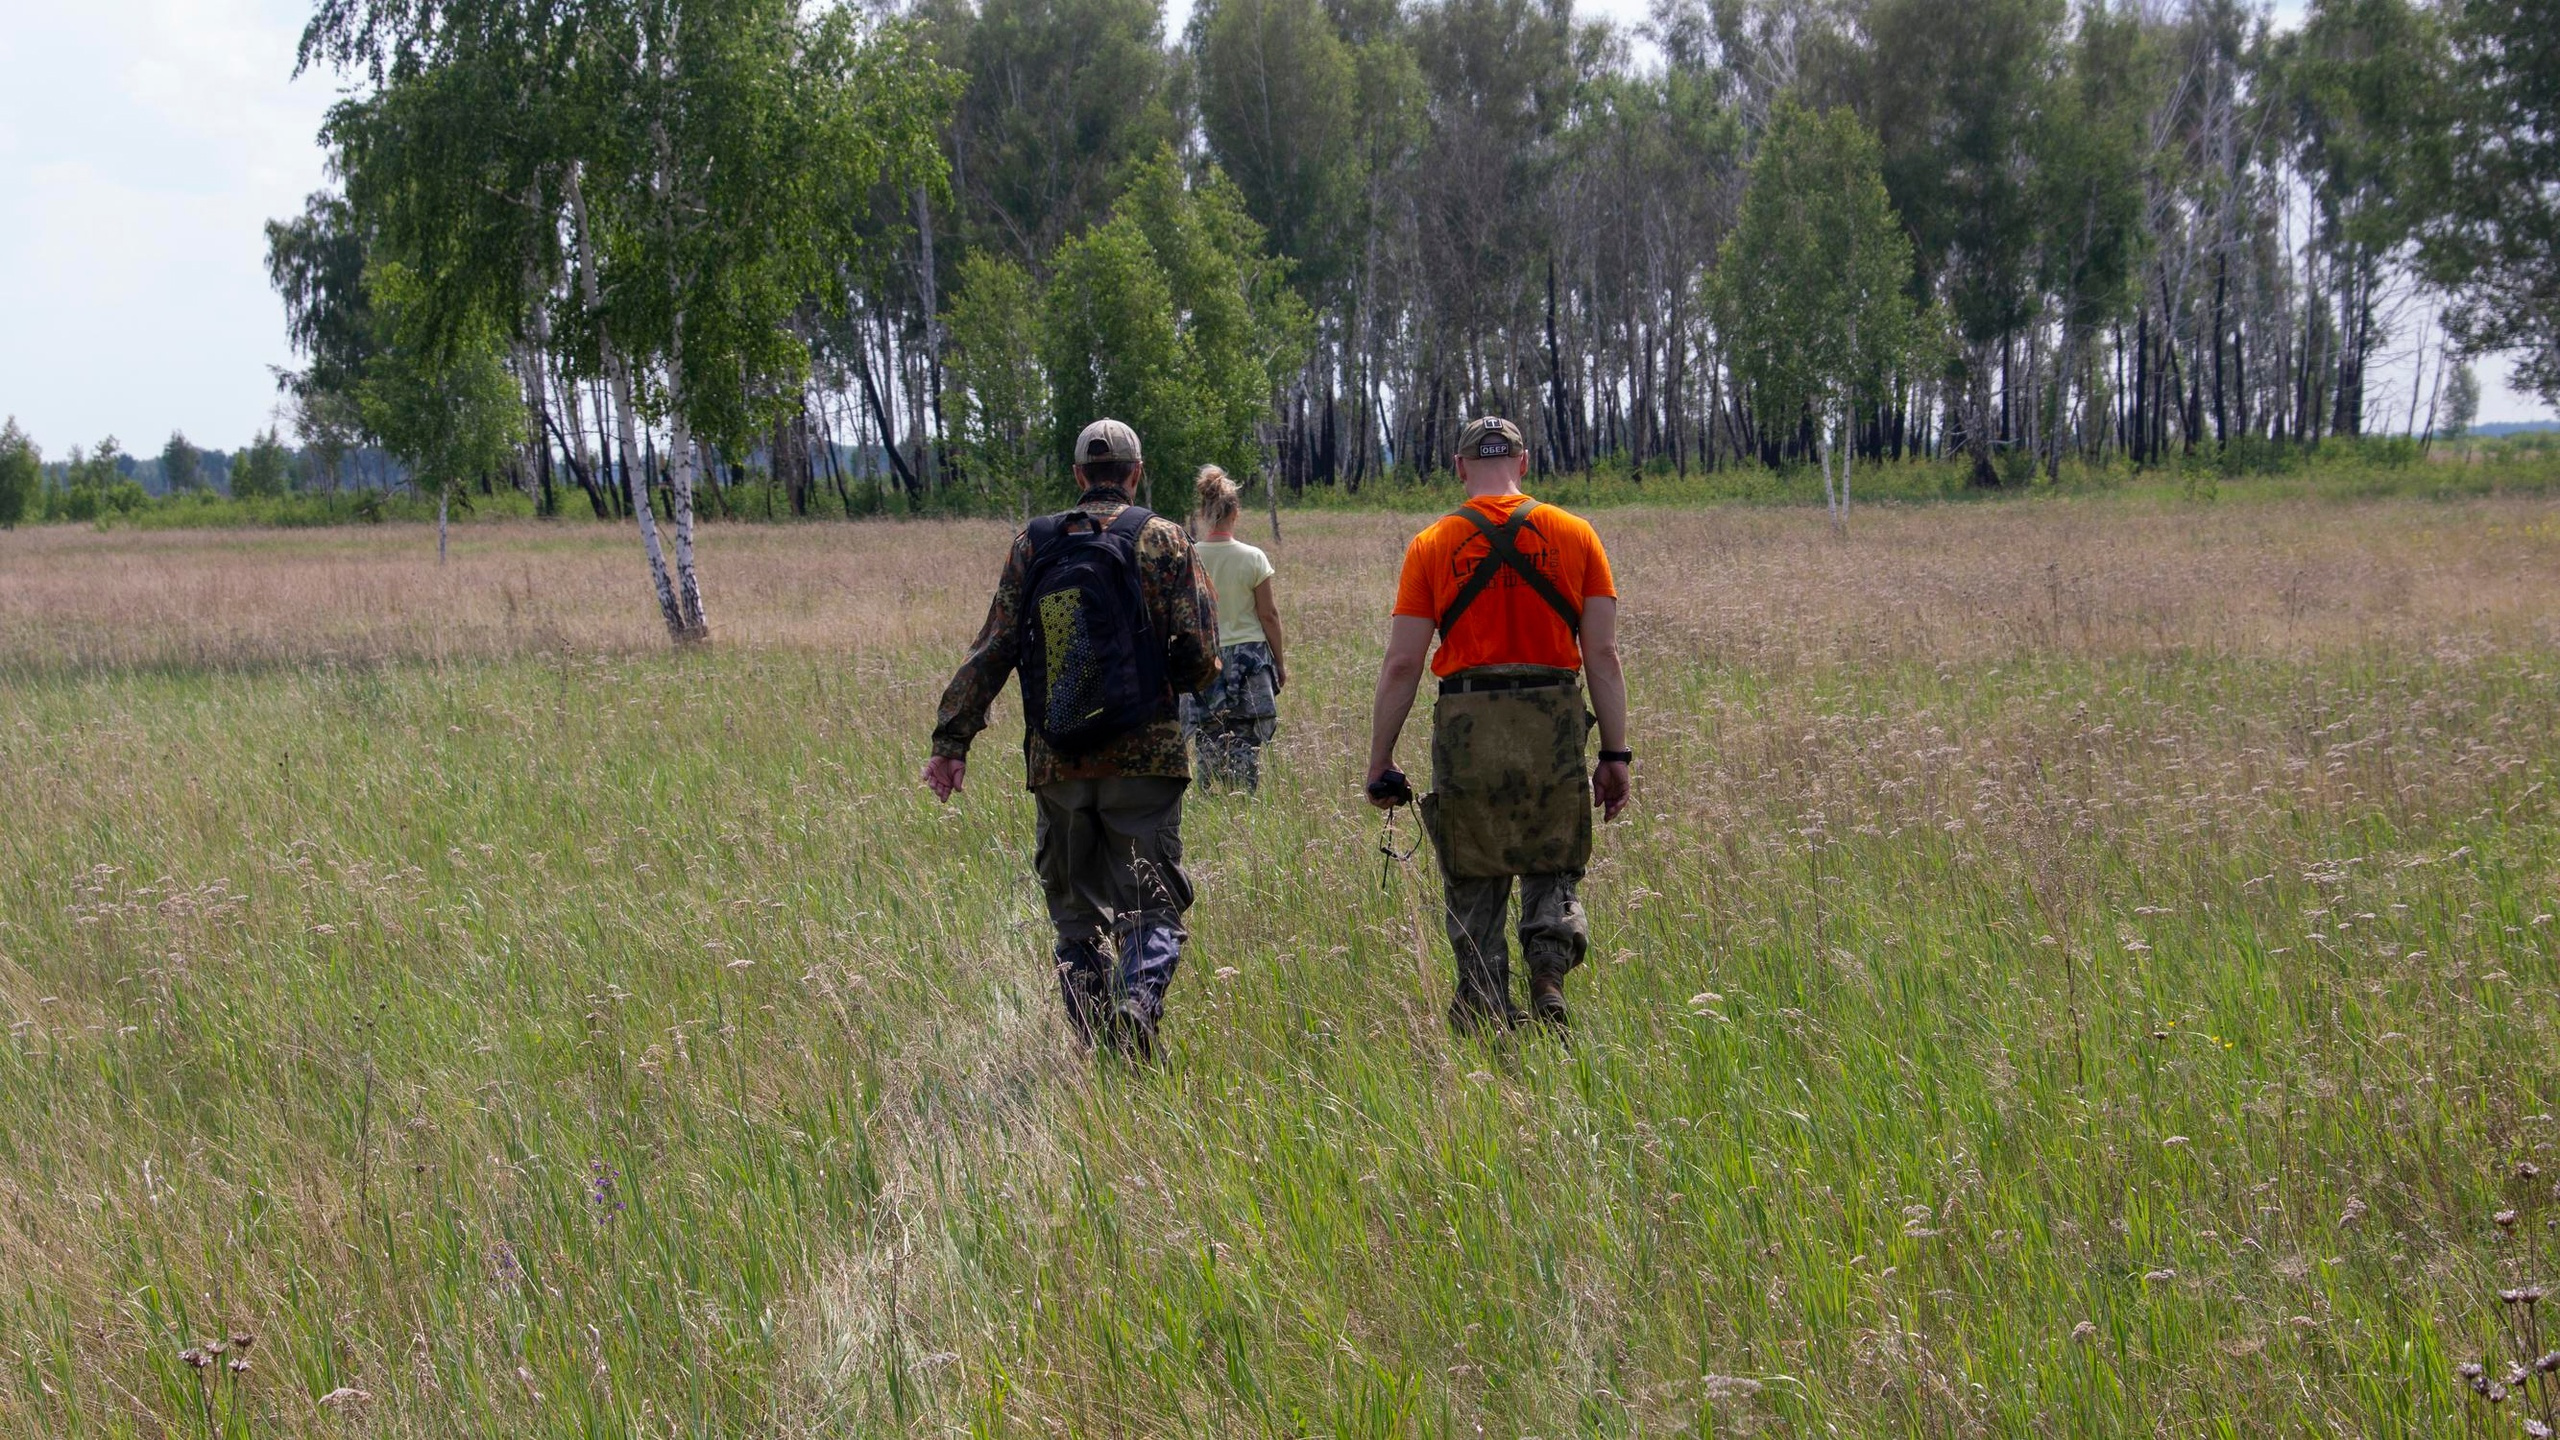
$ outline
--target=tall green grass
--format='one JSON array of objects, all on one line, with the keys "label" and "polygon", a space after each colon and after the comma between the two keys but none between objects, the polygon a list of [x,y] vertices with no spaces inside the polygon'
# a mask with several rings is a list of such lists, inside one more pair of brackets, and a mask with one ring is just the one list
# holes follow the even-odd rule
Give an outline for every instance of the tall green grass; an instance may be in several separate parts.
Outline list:
[{"label": "tall green grass", "polygon": [[[11,679],[0,702],[0,1431],[90,1436],[978,1434],[2412,1433],[2466,1424],[2459,1361],[2502,1354],[2500,1287],[2552,1276],[2559,1070],[2553,650],[2534,628],[2302,651],[2042,647],[1758,663],[1658,621],[1636,632],[1640,799],[1602,841],[1573,1041],[1453,1042],[1439,1020],[1449,981],[1427,873],[1384,861],[1352,772],[1375,641],[1366,617],[1309,605],[1266,795],[1194,801],[1186,834],[1202,896],[1159,1070],[1084,1061],[1058,1023],[1008,726],[986,737],[962,804],[936,807],[913,782],[946,653],[840,658],[781,651]],[[242,1374],[181,1353],[236,1331],[254,1336]]]}]

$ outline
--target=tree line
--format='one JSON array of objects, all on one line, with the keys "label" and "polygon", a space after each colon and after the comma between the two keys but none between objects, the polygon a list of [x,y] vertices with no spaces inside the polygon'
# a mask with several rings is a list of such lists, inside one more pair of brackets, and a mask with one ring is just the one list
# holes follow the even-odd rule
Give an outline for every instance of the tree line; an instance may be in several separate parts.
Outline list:
[{"label": "tree line", "polygon": [[[156,495],[222,494],[251,499],[280,496],[311,479],[303,459],[271,425],[236,452],[197,447],[181,430],[173,432],[157,456],[130,455],[113,435],[92,446],[73,445],[64,459],[47,462],[40,447],[12,416],[0,423],[0,529],[28,520],[86,522],[139,510]],[[399,473],[385,455],[371,454],[376,476]]]},{"label": "tree line", "polygon": [[2552,0],[2316,0],[2292,29],[2238,0],[1664,0],[1630,30],[1581,19],[1566,0],[1206,0],[1168,37],[1159,0],[915,0],[873,9],[743,0],[321,0],[300,57],[356,84],[324,129],[336,185],[269,229],[270,266],[303,365],[284,379],[307,470],[378,446],[427,489],[503,474],[550,510],[573,502],[636,526],[671,633],[705,633],[691,530],[751,476],[800,514],[928,504],[1013,508],[1062,486],[1061,439],[1096,412],[1136,423],[1161,474],[1211,460],[1286,490],[1431,476],[1466,415],[1500,411],[1523,425],[1543,473],[1811,463],[1843,508],[1854,463],[1950,456],[1986,487],[2087,463],[2240,462],[2341,437],[2424,432],[2476,390],[2466,357],[2515,350],[2523,382],[2560,399],[2560,84]]}]

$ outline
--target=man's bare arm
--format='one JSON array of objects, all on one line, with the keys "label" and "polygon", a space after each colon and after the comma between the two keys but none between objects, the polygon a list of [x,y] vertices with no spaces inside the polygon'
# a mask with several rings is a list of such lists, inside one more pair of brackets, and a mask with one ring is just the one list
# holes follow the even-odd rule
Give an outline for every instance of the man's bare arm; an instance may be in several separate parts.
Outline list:
[{"label": "man's bare arm", "polygon": [[1394,748],[1416,696],[1435,625],[1429,618],[1399,615],[1394,618],[1373,704],[1372,736],[1365,781],[1374,782],[1394,766]]},{"label": "man's bare arm", "polygon": [[[1628,750],[1626,685],[1617,640],[1617,607],[1614,597],[1590,597],[1584,603],[1581,638],[1588,689],[1599,726],[1601,747],[1605,751]],[[1593,801],[1613,820],[1627,803],[1630,783],[1629,768],[1624,761],[1604,761],[1594,770]]]}]

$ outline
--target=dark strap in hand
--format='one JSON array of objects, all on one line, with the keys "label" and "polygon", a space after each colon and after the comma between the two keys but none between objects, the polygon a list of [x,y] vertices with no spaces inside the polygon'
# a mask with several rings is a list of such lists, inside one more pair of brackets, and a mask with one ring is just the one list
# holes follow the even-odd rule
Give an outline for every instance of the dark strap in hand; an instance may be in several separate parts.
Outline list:
[{"label": "dark strap in hand", "polygon": [[1529,498],[1498,525],[1466,506],[1453,513],[1475,526],[1488,542],[1488,553],[1470,575],[1439,620],[1439,630],[1444,641],[1456,623],[1504,568],[1518,574],[1557,614],[1578,642],[1582,612],[1517,547],[1516,538],[1521,529],[1535,530],[1527,524],[1530,513],[1539,507],[1539,502]]}]

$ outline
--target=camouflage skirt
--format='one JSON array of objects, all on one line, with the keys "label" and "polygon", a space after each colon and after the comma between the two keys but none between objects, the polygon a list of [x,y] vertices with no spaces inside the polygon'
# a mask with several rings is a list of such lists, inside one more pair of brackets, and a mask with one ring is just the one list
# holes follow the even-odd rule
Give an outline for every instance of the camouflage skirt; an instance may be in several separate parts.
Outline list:
[{"label": "camouflage skirt", "polygon": [[1462,879],[1578,872],[1586,866],[1593,846],[1593,820],[1585,749],[1592,722],[1576,672],[1535,666],[1487,666],[1461,672],[1464,676],[1555,681],[1532,688],[1443,694],[1434,708],[1432,793],[1421,800],[1422,817],[1447,874]]}]

